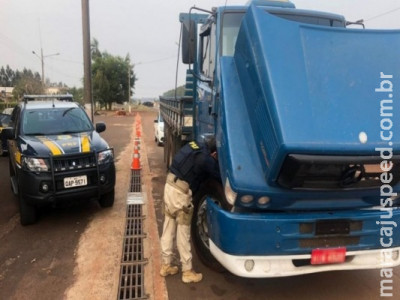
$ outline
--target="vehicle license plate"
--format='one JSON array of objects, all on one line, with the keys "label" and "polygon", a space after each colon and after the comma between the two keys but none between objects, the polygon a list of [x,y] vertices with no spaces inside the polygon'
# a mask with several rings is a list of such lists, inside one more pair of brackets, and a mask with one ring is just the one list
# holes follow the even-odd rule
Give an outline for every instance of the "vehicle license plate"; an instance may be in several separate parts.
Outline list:
[{"label": "vehicle license plate", "polygon": [[314,265],[328,264],[341,263],[345,262],[346,254],[346,248],[342,247],[338,247],[340,248],[317,249],[313,249],[312,251],[311,258],[311,264]]},{"label": "vehicle license plate", "polygon": [[66,188],[70,188],[74,187],[83,186],[87,185],[87,177],[88,176],[84,175],[83,176],[69,177],[64,178],[64,187]]}]

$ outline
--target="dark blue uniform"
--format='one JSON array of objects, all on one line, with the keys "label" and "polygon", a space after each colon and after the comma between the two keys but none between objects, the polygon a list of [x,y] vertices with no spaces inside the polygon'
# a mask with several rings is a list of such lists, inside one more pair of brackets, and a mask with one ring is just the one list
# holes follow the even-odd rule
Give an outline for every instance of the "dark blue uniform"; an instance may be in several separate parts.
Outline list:
[{"label": "dark blue uniform", "polygon": [[170,167],[170,172],[174,174],[179,179],[187,182],[188,183],[193,194],[197,191],[203,182],[209,179],[215,179],[220,181],[220,175],[218,161],[212,157],[210,151],[207,146],[202,144],[200,145],[195,142],[190,142],[182,147],[175,156]]}]

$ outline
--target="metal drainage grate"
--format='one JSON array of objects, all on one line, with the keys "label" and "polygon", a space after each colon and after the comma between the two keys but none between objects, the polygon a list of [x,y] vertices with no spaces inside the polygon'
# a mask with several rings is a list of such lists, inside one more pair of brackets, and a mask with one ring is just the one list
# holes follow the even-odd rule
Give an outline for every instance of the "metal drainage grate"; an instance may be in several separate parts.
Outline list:
[{"label": "metal drainage grate", "polygon": [[127,207],[127,211],[126,218],[134,218],[143,217],[142,214],[142,205],[137,205],[133,204],[135,205],[128,205]]},{"label": "metal drainage grate", "polygon": [[124,239],[124,243],[123,248],[124,254],[122,257],[122,263],[133,263],[142,262],[146,262],[148,261],[144,258],[143,239],[142,237],[125,237]]},{"label": "metal drainage grate", "polygon": [[141,192],[141,183],[140,170],[132,170],[131,173],[131,187],[130,191],[133,192]]},{"label": "metal drainage grate", "polygon": [[121,282],[119,293],[119,299],[123,300],[128,299],[148,299],[144,292],[144,283],[143,279],[144,267],[144,263],[140,263],[136,264],[130,264],[122,265],[120,275],[120,284]]},{"label": "metal drainage grate", "polygon": [[127,197],[127,205],[125,229],[123,244],[123,251],[121,260],[120,281],[118,297],[118,300],[135,299],[148,299],[148,295],[145,294],[144,287],[144,266],[147,262],[147,260],[144,256],[144,248],[143,241],[146,236],[143,227],[143,220],[146,218],[143,215],[143,206],[144,202],[141,184],[141,175],[140,170],[131,170],[131,185]]},{"label": "metal drainage grate", "polygon": [[144,237],[145,235],[143,231],[143,221],[144,217],[140,217],[138,218],[130,218],[126,220],[126,225],[125,236],[140,236]]}]

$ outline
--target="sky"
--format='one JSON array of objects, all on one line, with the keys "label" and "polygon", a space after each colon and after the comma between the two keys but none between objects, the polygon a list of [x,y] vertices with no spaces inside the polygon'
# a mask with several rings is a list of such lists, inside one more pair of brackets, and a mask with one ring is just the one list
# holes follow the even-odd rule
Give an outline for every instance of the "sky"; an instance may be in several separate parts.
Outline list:
[{"label": "sky", "polygon": [[[134,93],[134,98],[155,98],[174,87],[180,27],[178,17],[180,12],[187,12],[192,5],[206,9],[217,6],[246,4],[247,0],[135,0],[89,0],[90,10],[90,35],[99,41],[99,49],[124,58],[129,52],[137,78]],[[0,0],[0,67],[9,65],[13,70],[26,68],[41,73],[41,60],[31,52],[39,53],[43,49],[45,67],[45,77],[50,78],[51,82],[62,82],[70,86],[82,87],[83,69],[82,24],[81,0]],[[297,8],[323,11],[341,14],[353,21],[364,19],[367,28],[390,29],[400,29],[400,0],[293,0]],[[179,64],[178,86],[184,84],[185,65]]]}]

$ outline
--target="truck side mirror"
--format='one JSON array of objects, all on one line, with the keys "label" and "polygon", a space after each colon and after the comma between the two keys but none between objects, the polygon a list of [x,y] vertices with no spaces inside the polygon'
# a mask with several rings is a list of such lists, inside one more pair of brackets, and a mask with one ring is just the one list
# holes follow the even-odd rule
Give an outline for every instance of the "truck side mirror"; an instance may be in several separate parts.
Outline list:
[{"label": "truck side mirror", "polygon": [[14,128],[10,127],[9,127],[2,129],[2,134],[5,138],[7,140],[14,139],[15,137],[15,132]]},{"label": "truck side mirror", "polygon": [[192,20],[184,20],[182,23],[182,62],[185,64],[191,64],[195,62],[196,50],[196,40],[197,42],[196,35],[196,23]]},{"label": "truck side mirror", "polygon": [[96,128],[96,132],[100,133],[105,131],[106,129],[106,124],[102,122],[98,122],[100,123],[96,123],[95,130]]}]

